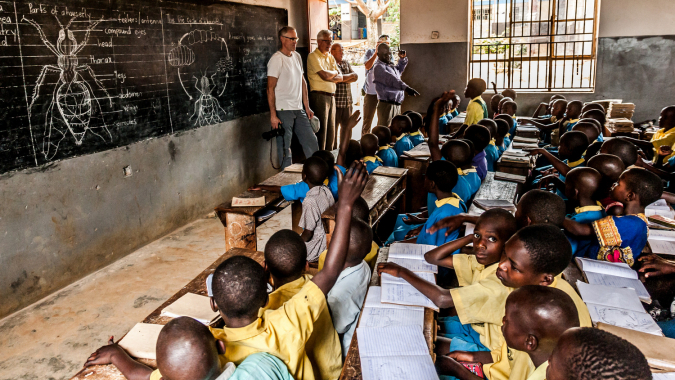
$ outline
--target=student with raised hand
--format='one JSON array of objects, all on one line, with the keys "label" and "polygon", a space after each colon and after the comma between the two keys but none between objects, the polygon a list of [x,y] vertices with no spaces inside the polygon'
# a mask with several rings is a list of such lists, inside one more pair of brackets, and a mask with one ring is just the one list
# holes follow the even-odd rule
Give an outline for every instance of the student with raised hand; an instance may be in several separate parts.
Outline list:
[{"label": "student with raised hand", "polygon": [[213,276],[213,295],[211,302],[214,311],[219,311],[226,327],[221,329],[211,328],[213,336],[226,342],[225,358],[237,364],[242,362],[249,355],[258,352],[268,352],[282,360],[296,380],[313,380],[317,378],[305,350],[305,346],[314,329],[314,324],[327,306],[326,295],[332,289],[345,265],[349,242],[349,233],[354,203],[365,187],[368,176],[363,163],[354,162],[346,174],[340,187],[336,219],[336,225],[323,269],[302,287],[300,291],[278,309],[265,311],[262,316],[258,315],[259,309],[268,302],[267,279],[263,267],[254,260],[244,256],[235,256],[226,260],[217,267]]},{"label": "student with raised hand", "polygon": [[[537,285],[526,285],[515,290],[507,297],[502,326],[504,341],[507,347],[507,354],[517,350],[528,355],[532,364],[526,373],[526,380],[545,380],[549,358],[562,334],[569,329],[580,326],[578,314],[574,301],[564,292],[555,288]],[[461,364],[451,357],[438,355],[436,363],[439,373],[453,375],[460,379],[467,380],[477,380],[481,378],[472,374]],[[515,380],[514,376],[509,377]]]},{"label": "student with raised hand", "polygon": [[[338,152],[338,156],[336,162],[337,167],[341,169],[341,170],[351,165],[352,164],[347,162],[347,158],[350,147],[351,133],[352,129],[356,126],[361,119],[360,116],[360,111],[356,110],[350,117],[347,124],[341,126],[340,137],[341,139]],[[363,156],[360,153],[360,143],[358,148],[359,152],[357,159]]]},{"label": "student with raised hand", "polygon": [[647,360],[640,350],[629,342],[608,332],[594,328],[586,327],[569,329],[560,338],[557,345],[549,359],[549,363],[546,375],[546,380],[592,379],[615,380],[652,380],[652,374]]},{"label": "student with raised hand", "polygon": [[88,358],[85,367],[96,365],[113,364],[128,380],[159,380],[163,379],[180,380],[240,380],[248,379],[271,380],[293,380],[283,361],[265,352],[251,354],[236,367],[233,362],[227,362],[224,357],[225,343],[215,338],[206,326],[191,317],[178,317],[168,322],[160,332],[157,343],[157,369],[153,370],[145,365],[132,359],[125,350],[111,340],[108,345],[100,348]]},{"label": "student with raised hand", "polygon": [[640,256],[647,241],[648,233],[648,223],[644,213],[645,207],[659,199],[663,191],[663,185],[661,179],[654,174],[641,168],[632,168],[625,171],[611,190],[611,197],[623,205],[624,215],[619,217],[611,215],[595,221],[590,224],[577,222],[567,218],[564,223],[564,229],[569,233],[579,238],[586,238],[589,243],[578,246],[577,256],[613,262],[624,262],[630,266],[634,265],[636,259]]}]

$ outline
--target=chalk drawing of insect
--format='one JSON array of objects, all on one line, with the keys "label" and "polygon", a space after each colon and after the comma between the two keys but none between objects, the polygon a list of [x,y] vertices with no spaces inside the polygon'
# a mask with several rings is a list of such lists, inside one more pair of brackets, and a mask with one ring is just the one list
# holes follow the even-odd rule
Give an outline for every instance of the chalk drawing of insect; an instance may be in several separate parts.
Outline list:
[{"label": "chalk drawing of insect", "polygon": [[[42,152],[47,159],[51,159],[56,155],[60,142],[70,133],[76,145],[81,145],[88,132],[107,142],[112,142],[112,136],[105,123],[100,104],[94,93],[92,86],[81,76],[84,72],[88,73],[96,84],[104,92],[112,107],[112,99],[89,65],[85,64],[80,65],[77,56],[87,44],[91,32],[102,20],[90,22],[83,40],[79,44],[70,28],[76,17],[72,18],[69,23],[65,26],[56,18],[60,28],[56,46],[49,42],[41,26],[33,20],[24,18],[21,20],[30,24],[38,31],[40,38],[44,44],[57,58],[57,65],[44,65],[34,88],[28,111],[30,117],[33,106],[40,95],[40,89],[44,82],[47,73],[59,73],[59,79],[55,86],[45,119],[45,128]],[[91,118],[97,114],[102,120],[101,125],[90,126]],[[93,129],[101,129],[100,134]],[[61,122],[65,125],[65,129],[61,126]]]},{"label": "chalk drawing of insect", "polygon": [[[194,113],[190,116],[190,120],[196,116],[195,125],[203,126],[216,124],[221,122],[224,120],[220,117],[221,111],[224,115],[225,113],[218,101],[211,93],[216,86],[211,84],[213,81],[213,77],[218,73],[214,73],[210,78],[206,74],[202,74],[201,78],[193,77],[195,80],[195,87],[200,94],[200,96],[195,103],[194,109]],[[222,91],[219,95],[222,95]]]}]

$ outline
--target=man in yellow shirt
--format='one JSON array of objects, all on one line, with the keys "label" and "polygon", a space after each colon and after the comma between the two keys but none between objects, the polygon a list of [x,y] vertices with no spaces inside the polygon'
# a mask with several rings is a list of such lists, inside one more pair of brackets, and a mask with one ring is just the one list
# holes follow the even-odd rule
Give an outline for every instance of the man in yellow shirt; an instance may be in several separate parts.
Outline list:
[{"label": "man in yellow shirt", "polygon": [[468,126],[472,125],[485,118],[489,117],[486,103],[481,96],[486,91],[486,84],[484,80],[479,78],[472,78],[468,83],[464,93],[465,97],[471,100],[466,111],[466,116],[464,124]]},{"label": "man in yellow shirt", "polygon": [[339,189],[339,201],[334,233],[329,247],[324,269],[304,285],[299,292],[276,310],[267,310],[259,318],[258,311],[268,303],[267,280],[263,267],[249,257],[237,256],[228,259],[218,266],[213,276],[211,306],[219,311],[226,327],[221,329],[213,328],[211,330],[215,337],[226,342],[225,359],[238,365],[248,356],[257,352],[267,352],[281,359],[296,380],[316,380],[316,375],[306,351],[306,344],[315,329],[315,324],[327,307],[326,295],[335,284],[345,264],[349,241],[349,233],[354,202],[361,194],[366,184],[368,175],[363,164],[355,161],[346,174]]},{"label": "man in yellow shirt", "polygon": [[343,77],[340,72],[334,57],[330,53],[330,49],[333,42],[332,37],[332,32],[328,30],[321,30],[317,35],[317,41],[318,47],[307,57],[307,72],[310,86],[309,103],[316,116],[320,121],[320,128],[317,134],[319,149],[335,150],[337,147],[335,123],[336,111],[335,97],[336,87],[336,83],[343,83]]}]

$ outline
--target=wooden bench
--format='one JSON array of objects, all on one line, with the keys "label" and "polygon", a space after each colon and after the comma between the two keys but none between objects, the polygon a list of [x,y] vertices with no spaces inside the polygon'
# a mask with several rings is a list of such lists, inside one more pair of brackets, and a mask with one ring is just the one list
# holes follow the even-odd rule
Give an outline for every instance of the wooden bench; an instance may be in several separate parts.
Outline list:
[{"label": "wooden bench", "polygon": [[[266,212],[273,211],[277,213],[284,209],[288,204],[279,193],[261,190],[259,191],[247,191],[237,196],[241,198],[252,198],[265,196],[265,205],[253,207],[232,207],[231,200],[216,207],[215,211],[225,228],[226,251],[238,247],[257,251],[257,236],[256,231],[257,227],[268,219],[260,220],[259,217]],[[264,181],[260,185],[277,186],[284,186],[302,181],[301,173],[280,172]],[[303,232],[297,227],[301,214],[301,205],[299,201],[291,203],[292,211],[293,230],[299,233]]]},{"label": "wooden bench", "polygon": [[[339,380],[362,380],[362,373],[357,334],[355,330],[345,360]],[[434,344],[436,337],[437,329],[435,313],[432,309],[424,308],[424,314],[423,333],[433,360],[435,361]],[[378,254],[377,263],[386,262],[388,258],[388,248],[381,248]],[[376,271],[373,272],[369,286],[380,286],[380,278]]]},{"label": "wooden bench", "polygon": [[426,144],[420,144],[411,150],[412,153],[422,152],[427,156],[419,157],[414,157],[403,155],[398,158],[403,161],[402,166],[408,170],[407,179],[407,191],[405,205],[405,209],[409,212],[416,212],[422,207],[426,206],[426,194],[424,186],[424,176],[431,160],[429,146]]}]

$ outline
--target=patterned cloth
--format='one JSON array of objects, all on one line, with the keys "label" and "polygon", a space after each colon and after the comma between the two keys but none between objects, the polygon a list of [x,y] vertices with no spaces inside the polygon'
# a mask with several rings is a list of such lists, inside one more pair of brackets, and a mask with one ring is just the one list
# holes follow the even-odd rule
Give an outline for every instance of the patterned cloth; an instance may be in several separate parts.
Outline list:
[{"label": "patterned cloth", "polygon": [[310,241],[306,242],[307,250],[307,261],[312,262],[317,261],[321,252],[326,249],[327,244],[326,235],[321,218],[323,212],[335,203],[335,201],[329,188],[325,186],[315,186],[308,191],[302,206],[302,214],[299,223],[299,227],[308,230],[313,231],[313,235]]},{"label": "patterned cloth", "polygon": [[610,216],[594,221],[592,225],[597,239],[592,239],[584,244],[579,244],[577,249],[576,256],[583,257],[589,257],[593,259],[615,262],[623,262],[632,267],[646,245],[648,234],[648,224],[644,214],[636,214],[638,215]]},{"label": "patterned cloth", "polygon": [[[347,108],[352,104],[351,83],[338,83],[336,86],[335,99],[337,108]],[[343,60],[342,62],[337,63],[339,70],[343,75],[350,74],[354,72],[349,63]]]}]

